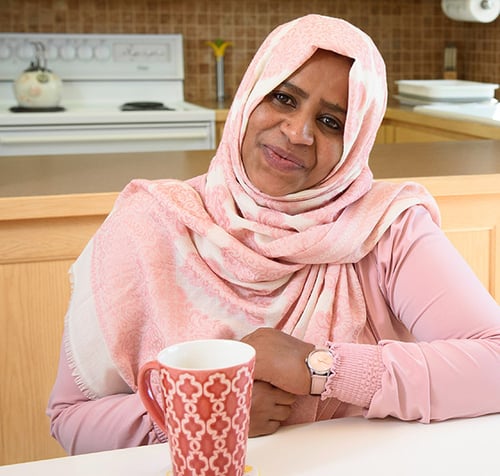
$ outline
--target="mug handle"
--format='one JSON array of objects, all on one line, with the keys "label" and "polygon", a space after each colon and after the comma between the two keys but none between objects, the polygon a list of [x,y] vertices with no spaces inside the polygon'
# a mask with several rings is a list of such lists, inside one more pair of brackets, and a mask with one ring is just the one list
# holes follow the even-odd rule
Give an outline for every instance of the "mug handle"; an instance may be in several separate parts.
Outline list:
[{"label": "mug handle", "polygon": [[138,380],[138,392],[143,403],[146,409],[154,421],[160,428],[164,434],[167,434],[167,430],[165,424],[165,417],[164,412],[156,399],[152,388],[151,379],[151,371],[160,371],[160,364],[156,361],[150,361],[143,365],[139,371]]}]

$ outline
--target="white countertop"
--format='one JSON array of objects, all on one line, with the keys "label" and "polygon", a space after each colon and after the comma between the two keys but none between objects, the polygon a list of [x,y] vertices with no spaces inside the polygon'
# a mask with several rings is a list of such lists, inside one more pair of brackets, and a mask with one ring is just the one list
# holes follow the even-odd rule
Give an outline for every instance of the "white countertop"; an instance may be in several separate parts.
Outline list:
[{"label": "white countertop", "polygon": [[[400,476],[443,475],[491,476],[500,474],[500,459],[498,455],[500,440],[500,414],[468,419],[459,419],[429,424],[397,421],[393,419],[377,420],[367,420],[360,418],[347,418],[281,428],[275,435],[250,439],[248,445],[247,464],[258,468],[260,476],[305,476],[396,475]],[[113,475],[126,476],[165,476],[170,461],[167,443],[163,444],[26,463],[0,467],[0,475],[11,476],[23,475],[78,476],[84,475],[101,476]]]},{"label": "white countertop", "polygon": [[448,118],[479,122],[500,127],[500,103],[494,102],[488,103],[447,104],[443,103],[428,105],[415,106],[414,111],[425,114],[433,115]]}]

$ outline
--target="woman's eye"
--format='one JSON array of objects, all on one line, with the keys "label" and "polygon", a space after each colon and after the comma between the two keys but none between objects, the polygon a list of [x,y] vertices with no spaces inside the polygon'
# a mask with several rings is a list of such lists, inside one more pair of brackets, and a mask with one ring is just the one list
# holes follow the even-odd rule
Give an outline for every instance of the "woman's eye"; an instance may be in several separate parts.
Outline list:
[{"label": "woman's eye", "polygon": [[332,117],[328,116],[323,116],[319,118],[320,122],[329,128],[336,130],[343,130],[343,123],[338,120]]},{"label": "woman's eye", "polygon": [[288,95],[278,91],[273,92],[273,98],[278,102],[281,104],[285,105],[289,105],[293,106],[294,102],[292,98]]}]

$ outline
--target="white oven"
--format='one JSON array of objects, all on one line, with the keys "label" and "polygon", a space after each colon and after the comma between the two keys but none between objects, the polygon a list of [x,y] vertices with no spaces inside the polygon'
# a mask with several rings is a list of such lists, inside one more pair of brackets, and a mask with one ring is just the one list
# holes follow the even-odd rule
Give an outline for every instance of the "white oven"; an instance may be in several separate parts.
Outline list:
[{"label": "white oven", "polygon": [[[184,69],[182,35],[176,35],[29,34],[1,33],[0,38],[0,155],[37,155],[213,149],[215,145],[215,111],[184,101]],[[62,97],[59,110],[19,108],[15,99],[13,82],[29,65],[34,56],[36,42],[44,45],[48,68],[62,79]]]}]

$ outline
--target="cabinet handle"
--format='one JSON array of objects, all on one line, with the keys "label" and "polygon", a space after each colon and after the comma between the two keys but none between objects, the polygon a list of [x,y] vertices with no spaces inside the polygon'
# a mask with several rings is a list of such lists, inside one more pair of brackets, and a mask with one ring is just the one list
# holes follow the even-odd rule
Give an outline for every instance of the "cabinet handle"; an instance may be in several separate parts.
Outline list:
[{"label": "cabinet handle", "polygon": [[178,140],[206,139],[208,136],[208,131],[188,131],[186,132],[168,132],[153,134],[154,133],[134,134],[121,134],[83,135],[62,135],[32,136],[28,135],[16,136],[0,137],[0,143],[7,144],[45,143],[62,143],[85,142],[108,142],[143,141]]}]

